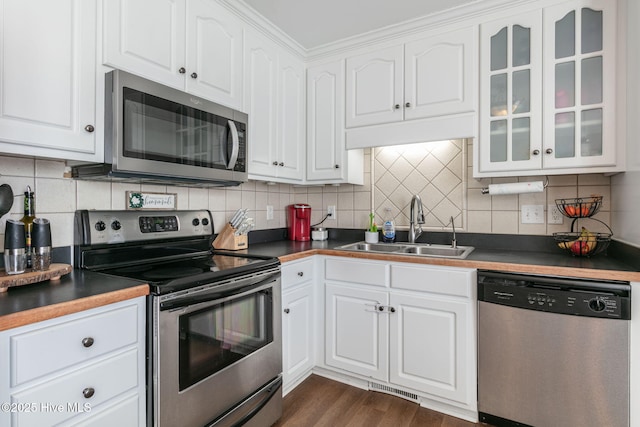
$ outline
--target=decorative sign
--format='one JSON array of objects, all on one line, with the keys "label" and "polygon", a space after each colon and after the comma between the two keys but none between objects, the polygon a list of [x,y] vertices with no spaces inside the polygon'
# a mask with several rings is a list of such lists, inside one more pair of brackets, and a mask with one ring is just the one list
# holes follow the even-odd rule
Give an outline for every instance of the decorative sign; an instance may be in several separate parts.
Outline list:
[{"label": "decorative sign", "polygon": [[126,196],[126,208],[130,210],[154,209],[155,210],[175,210],[177,206],[177,194],[173,193],[166,194],[162,193],[150,193],[127,191]]}]

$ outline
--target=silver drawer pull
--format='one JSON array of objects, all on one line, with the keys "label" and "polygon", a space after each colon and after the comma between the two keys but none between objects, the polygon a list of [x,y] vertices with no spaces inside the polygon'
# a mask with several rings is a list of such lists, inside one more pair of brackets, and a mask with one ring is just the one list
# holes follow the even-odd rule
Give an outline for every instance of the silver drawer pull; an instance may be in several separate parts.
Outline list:
[{"label": "silver drawer pull", "polygon": [[289,314],[290,313],[290,309],[289,308],[285,308],[284,311],[285,314]]},{"label": "silver drawer pull", "polygon": [[87,337],[82,340],[82,342],[83,346],[87,348],[91,347],[94,343],[94,339],[91,337]]},{"label": "silver drawer pull", "polygon": [[95,389],[91,387],[86,387],[82,392],[84,397],[88,399],[92,397],[95,393]]},{"label": "silver drawer pull", "polygon": [[301,271],[301,272],[296,273],[298,274],[298,276],[302,277],[304,274],[305,273]]}]

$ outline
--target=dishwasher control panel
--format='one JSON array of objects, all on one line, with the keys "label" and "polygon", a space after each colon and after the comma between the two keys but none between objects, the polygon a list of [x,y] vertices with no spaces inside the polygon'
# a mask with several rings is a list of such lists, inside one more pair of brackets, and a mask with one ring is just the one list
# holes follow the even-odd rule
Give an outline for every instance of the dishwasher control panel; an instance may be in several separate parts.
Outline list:
[{"label": "dishwasher control panel", "polygon": [[478,300],[482,301],[519,308],[550,312],[561,314],[617,319],[630,319],[630,285],[623,282],[597,282],[578,279],[553,278],[533,276],[517,275],[505,273],[478,273]]}]

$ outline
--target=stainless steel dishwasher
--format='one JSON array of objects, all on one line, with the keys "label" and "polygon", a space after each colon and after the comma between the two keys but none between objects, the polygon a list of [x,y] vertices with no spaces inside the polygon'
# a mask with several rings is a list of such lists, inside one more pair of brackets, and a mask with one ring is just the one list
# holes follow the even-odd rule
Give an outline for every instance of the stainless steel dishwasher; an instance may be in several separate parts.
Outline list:
[{"label": "stainless steel dishwasher", "polygon": [[631,287],[628,282],[609,282],[478,271],[478,408],[481,421],[498,426],[571,427],[629,426],[629,388]]}]

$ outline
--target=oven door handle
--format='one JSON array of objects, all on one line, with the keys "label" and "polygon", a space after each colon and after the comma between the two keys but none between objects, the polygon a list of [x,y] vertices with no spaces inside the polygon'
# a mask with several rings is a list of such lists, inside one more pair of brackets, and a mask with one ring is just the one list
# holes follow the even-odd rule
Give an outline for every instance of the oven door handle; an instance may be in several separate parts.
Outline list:
[{"label": "oven door handle", "polygon": [[272,287],[274,283],[281,273],[277,272],[264,277],[260,276],[259,280],[253,279],[246,279],[233,283],[217,286],[192,294],[160,302],[160,311],[172,310],[195,305],[201,303],[205,303],[215,304],[220,302],[224,299],[236,298],[248,294]]}]

